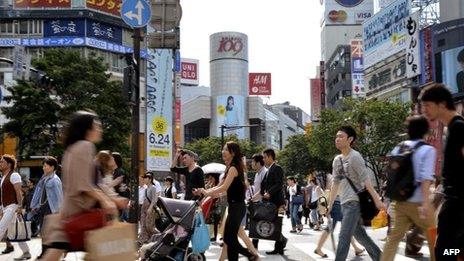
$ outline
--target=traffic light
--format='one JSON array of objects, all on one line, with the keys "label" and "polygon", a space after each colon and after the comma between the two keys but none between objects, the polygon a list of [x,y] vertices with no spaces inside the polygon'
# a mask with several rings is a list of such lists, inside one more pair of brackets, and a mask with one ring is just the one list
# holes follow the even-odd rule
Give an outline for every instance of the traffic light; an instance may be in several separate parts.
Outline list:
[{"label": "traffic light", "polygon": [[134,102],[134,89],[136,85],[135,78],[135,71],[133,65],[129,65],[123,69],[123,95],[126,102]]}]

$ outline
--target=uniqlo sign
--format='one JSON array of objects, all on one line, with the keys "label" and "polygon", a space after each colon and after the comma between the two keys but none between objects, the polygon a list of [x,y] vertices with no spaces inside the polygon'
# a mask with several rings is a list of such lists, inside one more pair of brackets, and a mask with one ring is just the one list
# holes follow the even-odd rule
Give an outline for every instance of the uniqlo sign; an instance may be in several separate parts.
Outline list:
[{"label": "uniqlo sign", "polygon": [[194,59],[190,59],[182,58],[181,61],[181,82],[182,84],[191,85],[198,85],[199,83],[199,79],[198,74],[199,70],[199,61]]},{"label": "uniqlo sign", "polygon": [[271,95],[271,73],[249,73],[249,95]]}]

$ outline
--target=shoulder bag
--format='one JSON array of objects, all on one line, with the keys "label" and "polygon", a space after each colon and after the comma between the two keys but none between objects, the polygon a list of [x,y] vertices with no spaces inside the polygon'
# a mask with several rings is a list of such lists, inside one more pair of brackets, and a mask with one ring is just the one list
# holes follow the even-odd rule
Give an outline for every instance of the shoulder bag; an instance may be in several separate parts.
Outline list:
[{"label": "shoulder bag", "polygon": [[361,212],[361,216],[363,220],[363,224],[368,226],[371,224],[371,220],[379,213],[379,211],[376,206],[374,200],[367,189],[366,188],[360,189],[362,190],[357,190],[354,184],[350,178],[348,177],[344,167],[342,158],[340,156],[340,162],[343,176],[345,177],[352,188],[359,198],[360,208]]}]

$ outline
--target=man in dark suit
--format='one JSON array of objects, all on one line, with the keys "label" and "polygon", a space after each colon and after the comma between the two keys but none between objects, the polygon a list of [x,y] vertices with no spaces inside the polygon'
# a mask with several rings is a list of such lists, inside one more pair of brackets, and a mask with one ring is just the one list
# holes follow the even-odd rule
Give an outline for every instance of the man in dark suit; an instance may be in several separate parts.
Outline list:
[{"label": "man in dark suit", "polygon": [[[284,188],[284,171],[280,166],[275,163],[275,151],[272,149],[267,149],[263,151],[263,159],[266,166],[268,170],[262,182],[261,187],[261,194],[263,195],[263,199],[268,201],[276,205],[277,209],[281,206],[285,204],[285,200],[283,188]],[[278,241],[277,239],[273,251],[267,252],[265,254],[272,255],[278,254],[282,255],[287,243],[287,239],[281,234]],[[275,214],[277,219],[278,214],[278,210]]]}]

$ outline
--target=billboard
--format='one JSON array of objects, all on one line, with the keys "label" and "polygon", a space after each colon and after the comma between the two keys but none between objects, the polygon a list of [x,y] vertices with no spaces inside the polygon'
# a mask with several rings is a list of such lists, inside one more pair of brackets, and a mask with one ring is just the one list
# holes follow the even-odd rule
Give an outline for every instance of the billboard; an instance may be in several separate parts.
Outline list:
[{"label": "billboard", "polygon": [[248,40],[246,35],[240,33],[228,32],[223,32],[221,33],[217,33],[210,36],[211,45],[210,50],[210,62],[219,59],[230,58],[243,60],[248,61],[248,48],[247,46]]},{"label": "billboard", "polygon": [[77,36],[85,36],[85,19],[75,19],[66,18],[62,19],[50,19],[44,21],[44,27],[43,31],[44,33],[44,37],[60,37]]},{"label": "billboard", "polygon": [[13,4],[15,9],[18,8],[18,9],[23,8],[71,8],[71,0],[14,0]]},{"label": "billboard", "polygon": [[122,0],[86,0],[86,4],[87,8],[96,10],[107,14],[111,14],[117,16],[117,17],[121,17],[121,10]]},{"label": "billboard", "polygon": [[365,20],[373,16],[374,12],[373,13],[374,7],[373,0],[325,0],[323,4],[324,8],[324,14],[322,23],[329,24],[353,24],[361,24]]},{"label": "billboard", "polygon": [[364,75],[363,70],[364,70],[363,61],[363,44],[362,40],[351,40],[351,63],[352,85],[352,97],[365,97]]},{"label": "billboard", "polygon": [[173,66],[174,64],[172,50],[166,49],[157,49],[155,50],[149,49],[149,57],[147,61],[146,108],[146,167],[148,171],[169,171],[171,164],[173,145],[174,140],[172,127],[173,123]]},{"label": "billboard", "polygon": [[90,37],[101,40],[103,40],[120,44],[122,44],[122,28],[118,27],[105,23],[104,23],[97,21],[91,20],[87,20],[87,36]]},{"label": "billboard", "polygon": [[263,95],[267,96],[271,95],[272,91],[271,80],[271,73],[249,73],[249,95]]},{"label": "billboard", "polygon": [[407,43],[407,21],[411,12],[410,0],[398,0],[380,11],[371,18],[367,20],[363,23],[364,61],[364,69],[368,68],[381,61],[397,53],[406,49]]},{"label": "billboard", "polygon": [[435,74],[434,73],[434,57],[432,45],[432,30],[430,26],[420,31],[421,57],[421,67],[420,84],[423,85],[434,81]]},{"label": "billboard", "polygon": [[452,93],[464,93],[464,42],[463,46],[447,50],[441,53],[441,66],[442,82],[449,88]]},{"label": "billboard", "polygon": [[195,59],[182,58],[181,61],[181,83],[187,85],[193,85],[198,86],[199,84],[199,60]]},{"label": "billboard", "polygon": [[322,96],[321,83],[321,79],[317,78],[313,79],[310,79],[311,109],[311,116],[313,121],[318,120],[320,116],[320,113],[322,109]]},{"label": "billboard", "polygon": [[[217,126],[225,125],[227,127],[225,135],[236,135],[240,139],[245,139],[245,128],[238,128],[234,129],[233,126],[241,126],[245,125],[245,103],[246,101],[244,97],[239,95],[222,95],[217,97]],[[218,136],[222,135],[221,134],[221,130],[222,129],[218,128]]]},{"label": "billboard", "polygon": [[401,58],[394,60],[390,62],[385,66],[381,66],[375,70],[371,71],[364,76],[367,87],[367,94],[368,96],[376,94],[393,86],[398,82],[406,79],[406,57],[402,56]]},{"label": "billboard", "polygon": [[420,63],[421,60],[420,55],[420,48],[419,27],[419,23],[420,15],[419,11],[414,13],[408,18],[407,25],[407,29],[408,33],[407,37],[407,41],[406,56],[407,54],[406,74],[408,78],[412,78],[420,74],[421,74],[421,70]]}]

